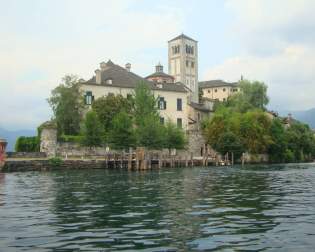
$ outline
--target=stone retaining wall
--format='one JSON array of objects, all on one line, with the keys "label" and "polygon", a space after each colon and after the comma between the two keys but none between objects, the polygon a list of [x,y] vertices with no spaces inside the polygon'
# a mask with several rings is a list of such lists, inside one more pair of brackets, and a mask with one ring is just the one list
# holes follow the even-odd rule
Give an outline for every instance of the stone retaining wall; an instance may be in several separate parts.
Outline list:
[{"label": "stone retaining wall", "polygon": [[23,160],[19,161],[7,161],[1,171],[6,172],[32,171],[44,171],[48,170],[71,169],[104,169],[106,166],[106,162],[103,160],[65,160],[59,165],[55,165],[50,162],[52,161],[46,160]]},{"label": "stone retaining wall", "polygon": [[42,152],[7,152],[6,155],[7,158],[22,158],[20,159],[27,158],[45,158],[47,157],[46,153]]}]

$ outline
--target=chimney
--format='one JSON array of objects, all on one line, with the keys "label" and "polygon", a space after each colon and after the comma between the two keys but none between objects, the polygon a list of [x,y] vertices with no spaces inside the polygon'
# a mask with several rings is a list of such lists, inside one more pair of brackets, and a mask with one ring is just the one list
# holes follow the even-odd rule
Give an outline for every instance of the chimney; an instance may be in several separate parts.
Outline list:
[{"label": "chimney", "polygon": [[101,70],[97,69],[96,71],[95,69],[96,78],[96,82],[97,84],[101,84]]},{"label": "chimney", "polygon": [[107,65],[104,61],[100,63],[100,67],[101,71],[104,71],[106,69]]},{"label": "chimney", "polygon": [[130,63],[126,63],[125,66],[126,69],[129,73],[131,69],[131,64]]}]

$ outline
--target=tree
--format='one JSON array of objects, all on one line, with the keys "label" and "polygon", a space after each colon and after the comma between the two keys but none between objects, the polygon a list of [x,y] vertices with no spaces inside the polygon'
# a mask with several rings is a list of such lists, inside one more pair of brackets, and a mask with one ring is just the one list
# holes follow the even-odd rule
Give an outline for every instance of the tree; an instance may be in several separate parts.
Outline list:
[{"label": "tree", "polygon": [[288,141],[288,149],[294,154],[295,160],[296,161],[306,161],[311,159],[314,150],[315,142],[314,135],[312,131],[309,127],[308,125],[295,121],[286,131],[286,137]]},{"label": "tree", "polygon": [[164,138],[165,143],[165,147],[169,149],[169,153],[171,150],[172,149],[183,149],[185,146],[186,142],[185,135],[184,131],[169,120],[168,120],[165,126],[165,140]]},{"label": "tree", "polygon": [[271,120],[268,118],[264,112],[257,110],[259,111],[249,111],[242,115],[240,123],[240,136],[242,137],[244,146],[245,146],[246,150],[253,154],[266,153],[268,147],[272,142],[271,136],[270,136],[269,132],[271,124]]},{"label": "tree", "polygon": [[141,123],[138,125],[136,129],[137,145],[146,147],[150,149],[159,149],[163,148],[164,145],[165,129],[158,119],[157,121],[157,117],[151,114],[145,116],[145,117],[141,119]]},{"label": "tree", "polygon": [[112,128],[112,123],[113,119],[116,115],[122,111],[127,111],[125,112],[130,113],[132,110],[133,103],[132,98],[125,98],[121,95],[107,94],[109,95],[99,98],[93,102],[92,107],[92,109],[96,112],[105,131],[106,132],[110,131]]},{"label": "tree", "polygon": [[113,118],[112,127],[109,134],[109,141],[113,148],[116,149],[123,149],[131,147],[135,145],[136,138],[135,140],[135,132],[134,132],[132,120],[130,116],[127,112],[123,111],[121,111]]},{"label": "tree", "polygon": [[154,117],[158,122],[159,120],[159,115],[157,107],[157,100],[152,93],[148,85],[144,82],[139,82],[136,87],[135,89],[134,102],[134,115],[135,123],[138,127],[139,126],[144,123],[145,119],[145,118],[149,117],[152,121]]},{"label": "tree", "polygon": [[139,82],[135,88],[134,103],[134,121],[136,129],[137,145],[147,147],[151,149],[159,149],[163,147],[164,141],[164,132],[165,134],[164,126],[160,122],[159,113],[157,107],[157,100],[154,96],[149,87],[145,82]]},{"label": "tree", "polygon": [[55,119],[57,124],[58,130],[59,135],[63,134],[68,135],[77,135],[80,131],[80,124],[82,113],[84,106],[83,97],[79,89],[78,82],[78,77],[74,75],[66,75],[62,80],[61,84],[51,91],[51,96],[48,101],[53,111]]},{"label": "tree", "polygon": [[236,159],[240,158],[245,149],[241,141],[240,137],[233,133],[234,132],[227,131],[220,135],[220,136],[214,147],[217,151],[218,151],[223,155],[230,152],[231,153],[233,153],[235,159]]},{"label": "tree", "polygon": [[83,144],[90,147],[95,146],[101,146],[102,142],[103,130],[102,126],[95,111],[94,112],[93,110],[86,113],[82,128],[83,138]]},{"label": "tree", "polygon": [[274,118],[272,122],[270,129],[270,135],[272,139],[272,143],[269,145],[268,150],[269,157],[270,161],[275,162],[285,162],[287,158],[288,159],[290,160],[292,159],[290,155],[291,155],[287,150],[287,142],[285,129],[281,121],[277,118]]},{"label": "tree", "polygon": [[267,95],[267,87],[263,82],[259,82],[257,81],[251,82],[247,80],[243,80],[239,82],[240,88],[240,92],[228,98],[228,100],[226,103],[227,106],[232,108],[237,111],[242,112],[246,112],[250,110],[257,109],[265,110],[265,106],[269,103],[269,99]]}]

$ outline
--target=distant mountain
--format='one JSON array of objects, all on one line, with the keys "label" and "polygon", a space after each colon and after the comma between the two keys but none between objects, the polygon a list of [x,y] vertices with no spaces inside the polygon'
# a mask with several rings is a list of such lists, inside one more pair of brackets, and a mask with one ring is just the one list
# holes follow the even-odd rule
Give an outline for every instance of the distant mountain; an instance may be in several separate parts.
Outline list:
[{"label": "distant mountain", "polygon": [[8,151],[14,151],[14,148],[16,140],[19,136],[34,136],[37,134],[35,130],[23,130],[11,131],[1,128],[0,129],[0,138],[2,138],[6,139],[8,143],[7,150]]},{"label": "distant mountain", "polygon": [[287,116],[289,112],[290,113],[292,114],[292,117],[300,121],[308,124],[311,128],[315,129],[315,108],[313,108],[308,110],[302,111],[284,111],[280,112],[280,115],[285,116]]}]

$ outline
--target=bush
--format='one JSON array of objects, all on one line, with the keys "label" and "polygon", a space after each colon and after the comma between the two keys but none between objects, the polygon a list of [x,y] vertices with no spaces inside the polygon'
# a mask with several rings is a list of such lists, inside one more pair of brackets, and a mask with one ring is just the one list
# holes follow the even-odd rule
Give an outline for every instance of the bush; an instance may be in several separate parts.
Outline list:
[{"label": "bush", "polygon": [[54,167],[58,167],[62,165],[63,161],[61,158],[57,157],[52,157],[54,158],[50,158],[48,161],[49,165],[50,165]]},{"label": "bush", "polygon": [[83,139],[83,136],[73,135],[62,135],[60,136],[59,136],[58,140],[61,142],[78,143],[82,143]]},{"label": "bush", "polygon": [[33,137],[28,137],[22,136],[18,138],[15,145],[15,151],[20,152],[38,152],[40,148],[39,147],[39,138],[35,136]]}]

